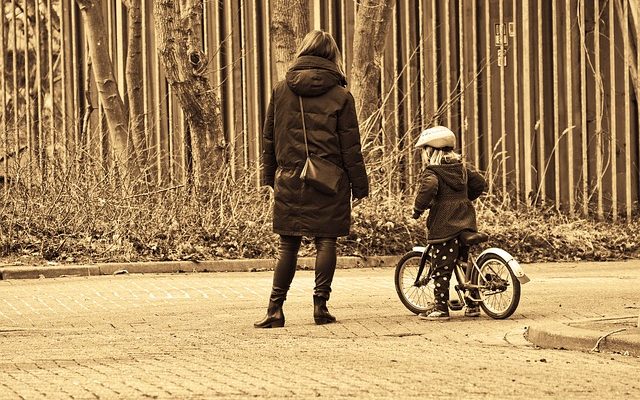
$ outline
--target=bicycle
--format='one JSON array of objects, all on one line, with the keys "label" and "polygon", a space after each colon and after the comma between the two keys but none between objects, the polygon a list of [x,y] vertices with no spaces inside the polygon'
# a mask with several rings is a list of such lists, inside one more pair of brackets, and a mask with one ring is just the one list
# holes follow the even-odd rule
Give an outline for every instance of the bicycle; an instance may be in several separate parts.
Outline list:
[{"label": "bicycle", "polygon": [[[460,257],[456,262],[450,283],[450,290],[454,289],[458,299],[449,300],[448,306],[452,310],[462,310],[467,300],[476,301],[486,314],[495,319],[506,319],[514,313],[520,301],[521,285],[530,281],[517,261],[505,250],[498,248],[486,248],[476,259],[471,251],[474,247],[489,240],[487,234],[476,232],[463,232],[458,237],[461,245],[469,251],[466,264]],[[395,269],[395,285],[398,296],[407,309],[416,314],[427,312],[434,307],[434,283],[432,276],[434,265],[431,261],[431,244],[424,247],[415,247],[401,258]],[[425,271],[427,264],[429,268]]]}]

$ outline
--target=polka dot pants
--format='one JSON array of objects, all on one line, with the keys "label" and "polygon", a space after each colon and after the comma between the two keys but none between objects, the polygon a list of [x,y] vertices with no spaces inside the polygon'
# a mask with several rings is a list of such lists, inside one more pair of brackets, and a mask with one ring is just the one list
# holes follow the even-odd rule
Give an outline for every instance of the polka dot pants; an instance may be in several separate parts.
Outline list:
[{"label": "polka dot pants", "polygon": [[448,307],[447,303],[449,299],[449,287],[452,274],[455,267],[455,263],[459,255],[460,248],[458,239],[451,239],[449,241],[432,245],[431,252],[432,259],[435,264],[432,277],[435,283],[434,293],[435,301],[435,308],[441,311],[447,311]]}]

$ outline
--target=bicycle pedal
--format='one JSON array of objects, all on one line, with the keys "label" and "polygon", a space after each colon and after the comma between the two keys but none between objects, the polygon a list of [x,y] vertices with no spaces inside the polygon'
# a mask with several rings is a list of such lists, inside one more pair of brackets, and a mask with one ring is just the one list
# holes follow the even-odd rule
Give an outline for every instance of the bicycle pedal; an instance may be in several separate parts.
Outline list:
[{"label": "bicycle pedal", "polygon": [[462,309],[464,306],[464,304],[458,300],[449,300],[448,303],[449,308],[452,310],[457,311],[462,310]]}]

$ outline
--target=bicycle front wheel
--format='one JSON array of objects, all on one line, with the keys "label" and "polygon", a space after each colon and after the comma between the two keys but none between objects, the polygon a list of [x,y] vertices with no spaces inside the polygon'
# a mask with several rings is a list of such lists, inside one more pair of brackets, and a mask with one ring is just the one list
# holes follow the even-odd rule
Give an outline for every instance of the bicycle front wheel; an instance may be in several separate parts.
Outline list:
[{"label": "bicycle front wheel", "polygon": [[491,317],[495,319],[505,319],[512,315],[515,311],[519,303],[521,287],[519,282],[508,263],[501,257],[495,254],[487,254],[477,260],[478,270],[475,270],[471,280],[480,287],[479,290],[482,301],[480,305],[484,312]]},{"label": "bicycle front wheel", "polygon": [[427,263],[418,277],[420,263],[423,253],[415,250],[404,255],[397,265],[395,271],[395,283],[396,291],[401,301],[407,309],[416,314],[425,312],[433,307],[434,301],[434,281],[428,278],[430,264],[427,260]]}]

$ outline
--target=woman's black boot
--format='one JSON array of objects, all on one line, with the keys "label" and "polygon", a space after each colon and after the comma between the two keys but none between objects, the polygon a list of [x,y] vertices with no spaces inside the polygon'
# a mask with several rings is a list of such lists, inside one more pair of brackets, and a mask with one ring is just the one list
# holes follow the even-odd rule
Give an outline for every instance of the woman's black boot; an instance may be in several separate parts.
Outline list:
[{"label": "woman's black boot", "polygon": [[285,322],[285,318],[283,313],[282,306],[283,302],[270,300],[265,318],[262,320],[254,323],[254,328],[271,328],[284,327]]},{"label": "woman's black boot", "polygon": [[314,319],[316,324],[319,325],[331,323],[336,322],[336,318],[330,314],[327,308],[326,303],[327,299],[323,297],[314,295],[313,297],[314,303]]}]

